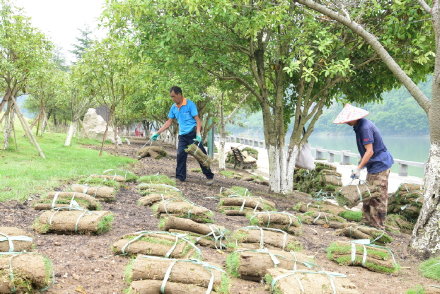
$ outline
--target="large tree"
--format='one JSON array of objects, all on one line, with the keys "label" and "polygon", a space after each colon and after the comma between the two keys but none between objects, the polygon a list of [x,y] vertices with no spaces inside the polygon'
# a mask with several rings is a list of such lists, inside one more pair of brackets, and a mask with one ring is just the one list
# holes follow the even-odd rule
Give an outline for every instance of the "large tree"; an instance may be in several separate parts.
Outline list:
[{"label": "large tree", "polygon": [[[417,251],[426,255],[436,254],[440,253],[440,116],[440,4],[438,0],[427,2],[420,0],[415,1],[405,0],[392,2],[382,1],[375,2],[375,5],[368,7],[367,11],[375,10],[378,14],[383,13],[380,23],[388,27],[381,33],[375,32],[374,28],[368,27],[362,23],[363,15],[358,9],[356,14],[351,13],[356,7],[356,2],[354,5],[348,1],[342,1],[337,7],[330,1],[296,0],[298,2],[335,20],[349,28],[369,44],[394,75],[408,90],[423,110],[427,113],[430,126],[430,136],[431,142],[429,159],[425,170],[424,201],[419,218],[414,229],[410,246]],[[411,76],[414,69],[406,64],[399,62],[399,58],[408,51],[415,53],[419,64],[433,66],[434,76],[432,84],[432,99],[427,98],[416,84],[416,79]],[[412,41],[412,46],[398,48],[401,39],[406,39]]]},{"label": "large tree", "polygon": [[[273,192],[288,193],[293,189],[293,173],[297,154],[310,135],[317,119],[321,115],[323,107],[346,91],[348,100],[365,101],[378,99],[382,90],[392,85],[395,80],[387,78],[380,81],[377,86],[365,89],[362,82],[357,83],[349,78],[359,73],[364,83],[381,79],[369,77],[369,73],[383,73],[383,66],[376,64],[377,57],[363,45],[363,41],[354,34],[331,23],[315,21],[315,16],[298,7],[292,6],[290,1],[239,1],[219,0],[202,2],[193,0],[183,1],[142,1],[113,1],[106,13],[108,18],[112,21],[114,30],[132,36],[139,45],[139,52],[161,61],[163,66],[172,65],[191,74],[194,68],[221,81],[233,81],[245,88],[256,99],[263,114],[264,136],[269,157],[270,187]],[[289,134],[287,126],[292,122],[295,126]],[[302,132],[304,126],[307,132]]]},{"label": "large tree", "polygon": [[3,94],[3,98],[0,101],[0,112],[6,104],[6,112],[0,119],[0,123],[5,118],[5,146],[6,148],[14,121],[15,114],[20,119],[26,134],[38,150],[39,154],[44,157],[43,153],[37,142],[32,134],[26,121],[21,114],[15,102],[17,95],[26,92],[26,88],[30,80],[35,76],[39,69],[49,61],[52,56],[52,44],[48,41],[44,35],[31,25],[30,19],[22,14],[21,10],[17,8],[7,0],[0,0],[0,90]]}]

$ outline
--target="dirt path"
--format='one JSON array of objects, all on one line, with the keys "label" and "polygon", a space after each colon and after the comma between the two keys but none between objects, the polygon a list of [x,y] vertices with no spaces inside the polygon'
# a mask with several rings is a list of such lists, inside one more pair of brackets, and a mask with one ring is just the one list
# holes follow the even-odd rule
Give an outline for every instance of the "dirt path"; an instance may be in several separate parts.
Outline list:
[{"label": "dirt path", "polygon": [[[128,258],[112,255],[111,244],[126,233],[144,230],[157,230],[158,219],[153,216],[150,208],[136,206],[136,201],[140,196],[135,189],[135,185],[131,184],[127,188],[120,191],[115,202],[103,204],[103,209],[112,211],[116,217],[111,231],[101,236],[87,235],[58,235],[54,234],[40,235],[34,234],[37,251],[48,256],[53,261],[56,274],[56,283],[47,293],[74,293],[89,294],[122,293],[127,286],[123,279],[124,268],[128,262]],[[322,227],[304,225],[304,234],[299,238],[304,246],[306,254],[316,256],[317,262],[327,270],[346,274],[356,285],[361,293],[406,293],[406,290],[417,285],[431,285],[436,283],[420,276],[417,269],[420,261],[407,253],[408,235],[394,236],[395,241],[389,245],[395,253],[397,262],[403,267],[400,273],[392,275],[379,274],[357,267],[339,266],[326,258],[325,250],[332,241],[349,239],[335,236],[334,230]],[[220,188],[238,185],[246,187],[255,194],[266,197],[276,203],[279,211],[290,209],[297,202],[303,200],[292,196],[268,196],[267,186],[231,179],[216,174],[214,186],[206,186],[203,174],[193,172],[189,172],[187,182],[177,184],[186,197],[195,203],[216,211],[217,200],[210,198],[219,192]],[[31,232],[32,223],[40,212],[31,209],[31,200],[21,203],[12,201],[0,204],[0,226],[15,226]],[[175,150],[167,147],[168,157],[158,160],[146,158],[133,165],[131,169],[139,175],[160,173],[170,176],[174,176],[175,166]],[[230,293],[250,293],[254,294],[269,293],[263,284],[235,279]],[[217,212],[215,218],[215,222],[231,230],[249,224],[245,217],[229,217]],[[208,248],[202,248],[205,260],[222,264],[227,255]],[[119,147],[118,154],[122,155],[133,156],[139,145]],[[192,157],[189,161],[189,169],[198,167]]]}]

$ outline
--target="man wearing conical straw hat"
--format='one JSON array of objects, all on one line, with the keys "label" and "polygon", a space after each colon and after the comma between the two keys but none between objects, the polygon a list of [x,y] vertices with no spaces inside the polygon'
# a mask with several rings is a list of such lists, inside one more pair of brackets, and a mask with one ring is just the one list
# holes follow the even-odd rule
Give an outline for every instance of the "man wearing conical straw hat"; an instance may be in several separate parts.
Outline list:
[{"label": "man wearing conical straw hat", "polygon": [[361,160],[356,168],[352,171],[351,178],[359,180],[360,170],[366,167],[368,172],[367,179],[367,183],[371,186],[377,186],[381,192],[379,197],[374,197],[364,200],[362,209],[364,219],[369,225],[383,229],[387,211],[388,191],[388,179],[391,167],[394,162],[393,158],[384,144],[380,132],[370,120],[363,118],[368,115],[368,111],[346,104],[344,108],[338,115],[334,121],[335,124],[347,124],[353,127],[355,133],[358,150],[361,156]]}]

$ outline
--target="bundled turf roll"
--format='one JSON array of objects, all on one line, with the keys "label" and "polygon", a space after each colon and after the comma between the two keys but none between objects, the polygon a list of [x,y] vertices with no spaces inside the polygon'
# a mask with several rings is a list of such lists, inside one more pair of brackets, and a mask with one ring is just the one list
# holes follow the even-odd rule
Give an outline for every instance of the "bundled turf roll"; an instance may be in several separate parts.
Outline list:
[{"label": "bundled turf roll", "polygon": [[0,252],[16,252],[31,251],[33,246],[33,239],[28,233],[21,229],[14,227],[0,227]]},{"label": "bundled turf roll", "polygon": [[83,184],[89,186],[103,186],[112,187],[118,190],[121,188],[121,183],[114,180],[102,178],[94,178],[89,177],[81,179],[80,179],[78,183],[81,184]]},{"label": "bundled turf roll", "polygon": [[189,154],[190,154],[202,165],[208,168],[210,167],[212,161],[210,157],[206,154],[195,144],[191,144],[184,150]]},{"label": "bundled turf roll", "polygon": [[[128,294],[156,294],[161,293],[162,281],[156,280],[141,280],[137,281],[133,281],[130,286],[130,287],[127,291]],[[189,293],[194,294],[206,294],[207,288],[201,287],[190,284],[167,282],[166,285],[166,292],[164,293],[171,294],[185,294]],[[210,292],[214,294],[219,292],[213,291]]]},{"label": "bundled turf roll", "polygon": [[414,226],[414,224],[410,222],[407,221],[402,215],[394,214],[390,214],[386,216],[385,224],[386,230],[392,232],[400,232],[408,234],[411,234],[413,230]]},{"label": "bundled turf roll", "polygon": [[4,254],[0,255],[0,293],[33,293],[48,288],[54,281],[53,279],[54,275],[51,261],[42,255],[35,253],[12,253],[8,254]]},{"label": "bundled turf roll", "polygon": [[267,284],[271,285],[271,293],[282,294],[295,294],[299,293],[304,294],[335,294],[333,293],[342,294],[359,294],[359,293],[356,287],[345,275],[337,273],[322,271],[300,270],[289,270],[278,268],[268,269],[268,273],[265,278]]},{"label": "bundled turf roll", "polygon": [[357,244],[353,242],[347,242],[339,241],[331,244],[327,249],[327,257],[341,265],[345,265],[362,266],[372,271],[384,273],[393,273],[399,270],[399,266],[395,261],[393,255],[389,249],[385,247],[368,244],[370,245]]},{"label": "bundled turf roll", "polygon": [[302,202],[298,202],[293,208],[293,210],[304,213],[310,211],[326,212],[329,213],[336,215],[347,210],[342,207],[338,205],[333,204],[327,201],[315,201],[307,203]]},{"label": "bundled turf roll", "polygon": [[33,204],[33,208],[37,210],[49,210],[55,208],[65,207],[76,208],[82,208],[90,210],[97,210],[101,209],[100,203],[93,197],[87,194],[82,193],[78,192],[49,192],[47,197],[41,198]]},{"label": "bundled turf roll", "polygon": [[104,233],[110,230],[113,219],[113,214],[108,211],[67,210],[54,210],[43,212],[36,220],[33,226],[36,231],[43,234],[50,232],[59,232],[82,233],[90,233],[99,234]]},{"label": "bundled turf roll", "polygon": [[350,238],[357,239],[370,239],[371,243],[378,244],[384,244],[392,242],[393,240],[385,231],[381,230],[371,227],[361,225],[351,224],[346,224],[346,226],[336,231],[336,235],[342,235]]},{"label": "bundled turf roll", "polygon": [[86,194],[93,196],[98,199],[106,202],[110,202],[115,200],[115,195],[116,193],[114,188],[110,187],[102,186],[98,187],[83,185],[77,184],[73,184],[71,189],[75,192],[78,192]]},{"label": "bundled turf roll", "polygon": [[301,235],[301,224],[298,217],[290,213],[286,212],[279,212],[265,211],[263,212],[256,212],[249,216],[250,225],[254,226],[258,226],[262,227],[279,229],[295,235]]},{"label": "bundled turf roll", "polygon": [[300,250],[302,246],[300,242],[295,239],[294,237],[283,231],[278,229],[266,228],[259,227],[255,226],[247,226],[234,231],[230,237],[228,237],[228,247],[238,247],[238,243],[240,247],[250,249],[262,249],[266,248],[271,249],[280,249],[288,251],[296,251]]},{"label": "bundled turf roll", "polygon": [[370,186],[366,184],[362,184],[360,185],[351,185],[345,186],[338,190],[336,197],[340,205],[346,205],[349,207],[353,207],[365,200],[381,196],[381,192],[378,187]]},{"label": "bundled turf roll", "polygon": [[191,219],[197,222],[206,223],[213,223],[213,212],[207,208],[191,203],[187,201],[176,199],[178,200],[171,200],[167,200],[161,201],[156,204],[152,206],[152,210],[155,211],[158,217],[165,216],[174,216],[178,217]]},{"label": "bundled turf roll", "polygon": [[239,249],[228,255],[226,262],[226,266],[229,273],[233,276],[246,280],[259,281],[264,277],[267,272],[267,270],[274,267],[286,269],[299,269],[306,270],[316,266],[312,258],[303,254],[294,252],[288,252],[277,250],[260,249],[256,250],[244,249]]},{"label": "bundled turf roll", "polygon": [[260,197],[235,197],[229,196],[231,197],[225,197],[220,199],[219,204],[219,206],[232,207],[236,207],[241,210],[244,208],[250,208],[255,211],[270,211],[275,210],[275,206],[276,206],[274,202],[266,200]]},{"label": "bundled turf roll", "polygon": [[93,179],[94,178],[101,179],[105,179],[120,182],[126,182],[126,178],[124,176],[116,175],[90,175],[89,177]]},{"label": "bundled turf roll", "polygon": [[143,206],[150,206],[158,202],[165,200],[172,200],[183,199],[182,197],[174,195],[175,194],[149,194],[145,196],[138,199],[138,205]]},{"label": "bundled turf roll", "polygon": [[138,255],[128,267],[126,273],[127,273],[126,280],[130,282],[132,281],[147,280],[157,280],[162,281],[165,285],[165,292],[166,294],[167,284],[169,282],[186,284],[215,290],[216,291],[228,293],[229,281],[226,274],[221,268],[211,264],[197,260],[174,259],[170,259],[153,256]]},{"label": "bundled turf roll", "polygon": [[241,196],[245,197],[248,196],[252,196],[251,192],[246,188],[238,186],[233,186],[230,188],[224,189],[223,186],[220,190],[220,197],[225,196]]},{"label": "bundled turf roll", "polygon": [[388,214],[398,214],[403,216],[407,220],[415,224],[420,213],[420,210],[423,204],[423,190],[421,185],[411,184],[402,184],[394,194],[389,198],[388,207]]},{"label": "bundled turf roll", "polygon": [[182,196],[182,192],[177,188],[173,186],[165,184],[155,183],[142,183],[137,186],[137,187],[140,192],[142,195],[157,194],[165,194],[169,195]]},{"label": "bundled turf roll", "polygon": [[310,211],[298,216],[302,223],[312,225],[321,225],[326,227],[335,228],[342,228],[346,226],[347,224],[346,220],[340,216],[334,215],[330,213],[314,211]]},{"label": "bundled turf roll", "polygon": [[176,186],[176,181],[173,179],[172,179],[165,175],[161,174],[154,174],[150,175],[146,175],[142,176],[138,179],[138,183],[157,184],[163,184],[171,186]]},{"label": "bundled turf roll", "polygon": [[130,255],[145,254],[157,256],[176,258],[201,258],[201,251],[194,245],[194,241],[188,239],[186,234],[181,234],[158,231],[142,231],[140,232],[136,232],[132,234],[127,234],[113,244],[113,252],[117,254]]},{"label": "bundled turf roll", "polygon": [[341,178],[341,174],[337,173],[335,167],[330,165],[320,163],[316,163],[316,169],[311,171],[304,169],[295,169],[294,176],[294,189],[299,191],[308,193],[316,195],[319,197],[324,196],[334,196],[335,192],[342,186]]},{"label": "bundled turf roll", "polygon": [[192,220],[171,216],[164,219],[160,224],[160,228],[167,231],[183,233],[187,233],[194,237],[196,244],[221,249],[225,247],[224,242],[227,231],[224,227],[213,224],[206,224],[198,223]]},{"label": "bundled turf roll", "polygon": [[138,178],[138,176],[132,172],[126,170],[118,169],[108,169],[104,171],[103,174],[108,175],[115,176],[115,175],[124,177],[126,183],[127,182],[136,182]]},{"label": "bundled turf roll", "polygon": [[167,154],[164,149],[163,147],[157,146],[147,146],[142,148],[137,151],[137,158],[140,159],[147,157],[150,157],[154,159],[159,159],[167,156]]}]

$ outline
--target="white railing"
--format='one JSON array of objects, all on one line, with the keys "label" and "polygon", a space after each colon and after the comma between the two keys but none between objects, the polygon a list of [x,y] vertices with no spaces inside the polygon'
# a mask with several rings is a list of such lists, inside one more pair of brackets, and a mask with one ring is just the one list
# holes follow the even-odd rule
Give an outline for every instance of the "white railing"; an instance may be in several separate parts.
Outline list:
[{"label": "white railing", "polygon": [[[336,162],[336,155],[340,156],[339,164],[345,165],[351,165],[351,158],[355,158],[357,161],[360,160],[360,155],[346,150],[333,150],[321,148],[312,148],[312,153],[315,157],[315,160],[327,160],[330,162]],[[244,145],[260,148],[265,148],[265,144],[264,140],[259,140],[241,137],[227,136],[226,138],[226,142],[237,143]],[[396,159],[393,159],[395,163],[399,164],[399,176],[408,176],[408,167],[411,166],[421,168],[425,168],[426,163],[419,162]],[[215,135],[214,138],[215,141],[219,141],[219,135]]]}]

